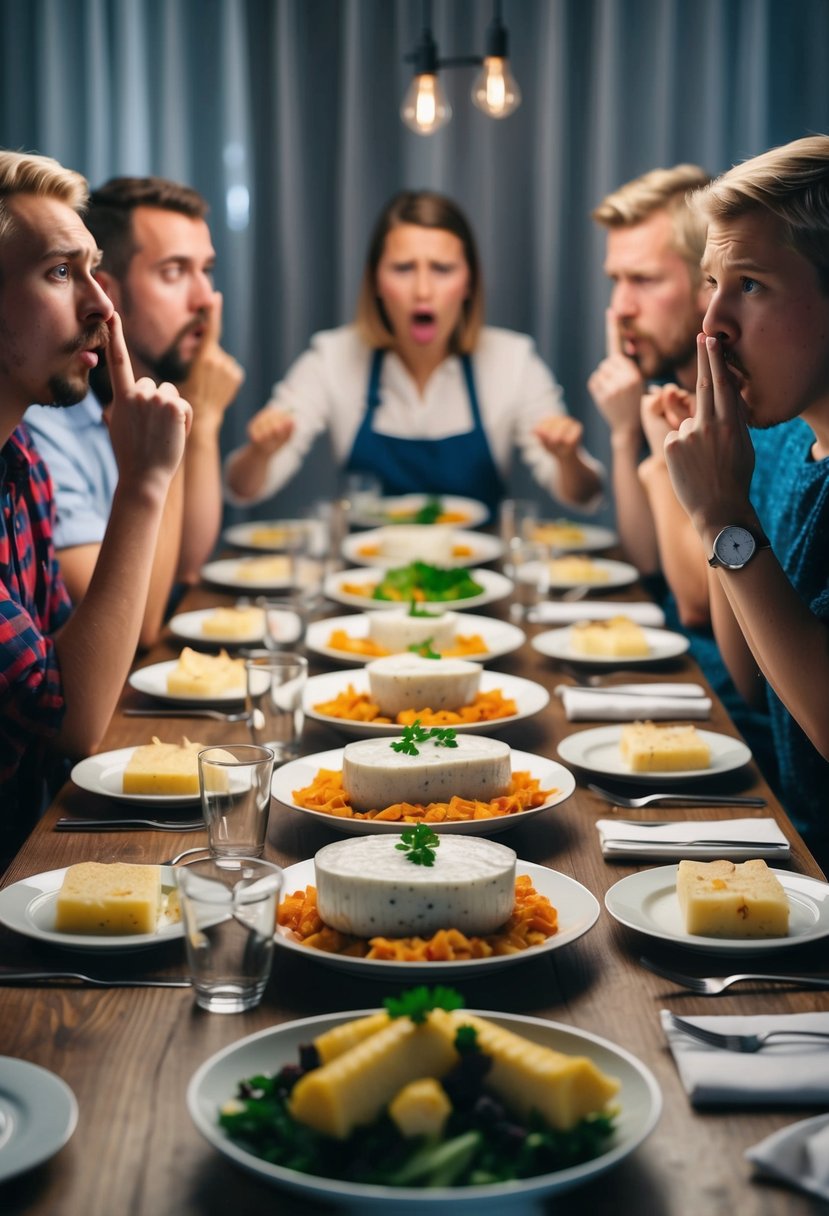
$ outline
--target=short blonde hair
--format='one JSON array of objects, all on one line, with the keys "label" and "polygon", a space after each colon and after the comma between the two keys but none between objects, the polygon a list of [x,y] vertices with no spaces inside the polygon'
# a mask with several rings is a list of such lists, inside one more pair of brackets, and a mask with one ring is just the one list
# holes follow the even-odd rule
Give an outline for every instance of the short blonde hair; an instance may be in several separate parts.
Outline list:
[{"label": "short blonde hair", "polygon": [[768,211],[779,221],[784,244],[814,265],[824,291],[829,293],[829,135],[812,135],[777,147],[735,166],[692,197],[692,205],[706,220],[729,219],[757,211]]},{"label": "short blonde hair", "polygon": [[454,354],[471,353],[475,348],[483,324],[484,294],[477,247],[470,225],[456,204],[444,196],[428,191],[404,191],[394,196],[379,215],[370,239],[358,299],[355,323],[361,338],[371,349],[386,349],[394,345],[394,337],[377,294],[377,268],[382,257],[388,233],[395,227],[405,224],[449,231],[461,241],[469,273],[469,295],[464,304],[462,317],[450,340],[450,351]]},{"label": "short blonde hair", "polygon": [[65,203],[78,213],[82,213],[86,207],[88,199],[88,184],[85,178],[77,172],[65,168],[52,158],[33,154],[0,150],[0,244],[6,240],[13,228],[13,219],[6,204],[7,199],[20,194],[30,194],[43,197],[51,197]]},{"label": "short blonde hair", "polygon": [[673,234],[672,248],[688,265],[695,283],[700,279],[700,262],[705,248],[706,224],[704,217],[695,209],[688,206],[688,195],[706,186],[711,180],[710,175],[699,166],[687,162],[668,169],[657,168],[627,183],[608,195],[592,212],[592,218],[606,228],[631,227],[643,222],[658,211],[666,211],[672,220]]}]

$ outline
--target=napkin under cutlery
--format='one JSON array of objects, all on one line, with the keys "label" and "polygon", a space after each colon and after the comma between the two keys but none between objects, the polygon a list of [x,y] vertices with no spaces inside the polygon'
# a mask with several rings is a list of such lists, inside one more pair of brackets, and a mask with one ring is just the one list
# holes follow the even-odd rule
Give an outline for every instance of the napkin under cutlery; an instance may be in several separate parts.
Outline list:
[{"label": "napkin under cutlery", "polygon": [[667,683],[654,681],[649,683],[627,684],[584,688],[565,685],[557,686],[556,691],[561,697],[566,716],[569,721],[585,720],[622,721],[669,719],[705,719],[710,717],[712,702],[700,685],[688,683]]},{"label": "napkin under cutlery", "polygon": [[759,1174],[784,1182],[829,1201],[829,1114],[823,1114],[800,1121],[779,1130],[747,1150],[745,1156],[755,1167]]},{"label": "napkin under cutlery", "polygon": [[[826,1105],[829,1101],[829,1044],[825,1041],[798,1038],[774,1040],[760,1051],[750,1054],[716,1048],[693,1039],[671,1025],[669,1011],[661,1010],[661,1022],[682,1083],[693,1105],[697,1107],[724,1105],[757,1106],[762,1105],[786,1106]],[[829,1033],[829,1013],[805,1013],[801,1014],[738,1016],[719,1015],[689,1018],[701,1027],[728,1033],[762,1033],[783,1029],[814,1030]]]},{"label": "napkin under cutlery", "polygon": [[600,819],[596,823],[603,855],[609,858],[632,860],[663,860],[724,858],[738,860],[760,856],[778,861],[790,856],[790,843],[773,818],[736,818],[727,820],[679,821],[655,825],[628,822],[612,819]]},{"label": "napkin under cutlery", "polygon": [[659,628],[665,625],[664,611],[655,604],[647,602],[614,602],[602,600],[581,602],[567,601],[544,601],[529,610],[527,620],[532,623],[564,625],[583,620],[601,620],[620,615],[624,615],[642,626]]}]

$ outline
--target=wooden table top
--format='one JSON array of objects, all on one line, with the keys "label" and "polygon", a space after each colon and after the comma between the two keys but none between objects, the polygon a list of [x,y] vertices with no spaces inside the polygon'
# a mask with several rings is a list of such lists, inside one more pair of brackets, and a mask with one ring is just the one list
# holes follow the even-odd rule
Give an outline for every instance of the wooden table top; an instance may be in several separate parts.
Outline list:
[{"label": "wooden table top", "polygon": [[[31,1061],[54,1071],[72,1087],[80,1106],[79,1125],[66,1147],[41,1167],[0,1186],[0,1207],[7,1216],[122,1216],[182,1216],[270,1210],[291,1214],[331,1210],[277,1190],[235,1168],[201,1139],[187,1113],[184,1094],[195,1069],[217,1050],[264,1027],[310,1015],[377,1006],[395,987],[277,950],[270,984],[259,1008],[239,1015],[210,1015],[196,1009],[189,990],[0,987],[0,1053]],[[743,961],[700,955],[658,943],[620,925],[603,909],[589,933],[564,948],[458,985],[470,1007],[538,1016],[601,1035],[631,1052],[654,1072],[665,1102],[658,1125],[642,1146],[609,1173],[547,1205],[560,1216],[578,1212],[686,1216],[691,1213],[779,1216],[825,1210],[819,1203],[783,1187],[755,1182],[743,1154],[747,1147],[815,1109],[694,1111],[682,1089],[659,1023],[660,1008],[693,1014],[802,1012],[829,1008],[828,994],[772,989],[737,990],[714,1000],[686,994],[639,966],[642,952],[678,969],[715,974],[744,969]],[[160,862],[204,840],[203,833],[157,832],[58,833],[52,827],[59,814],[107,817],[125,807],[67,783],[64,788],[5,874],[3,884],[86,859]],[[608,887],[642,867],[604,861],[594,821],[617,812],[585,788],[586,774],[578,774],[577,789],[570,799],[499,836],[522,859],[550,867],[578,880],[602,902]],[[115,714],[102,751],[145,742],[155,733],[169,740],[184,732],[207,743],[242,741],[246,728],[208,721],[129,718]],[[284,865],[309,857],[337,834],[274,803],[266,856]],[[516,748],[554,759],[562,737],[596,723],[567,723],[560,700],[553,694],[545,711],[496,733]],[[753,763],[717,787],[764,795],[768,808],[741,814],[775,815],[793,843],[789,869],[820,878],[820,871]],[[3,968],[80,965],[83,956],[52,949],[2,928]],[[560,665],[525,646],[491,664],[489,669],[533,679],[551,690],[563,679]],[[156,949],[131,953],[118,963],[119,975],[183,974],[183,946],[177,941]],[[825,942],[788,951],[774,969],[825,971]],[[303,754],[343,745],[344,739],[316,721],[306,720]],[[636,678],[701,679],[693,661],[684,656]],[[175,657],[181,643],[169,634],[141,664]],[[186,609],[232,600],[199,588],[187,596]],[[691,818],[730,817],[733,809],[689,808],[667,814]],[[706,729],[737,733],[717,701]],[[147,698],[127,687],[120,706],[150,704]],[[311,655],[311,674],[330,668]],[[659,818],[665,811],[645,809],[635,817]],[[327,606],[323,615],[341,615],[343,608]]]}]

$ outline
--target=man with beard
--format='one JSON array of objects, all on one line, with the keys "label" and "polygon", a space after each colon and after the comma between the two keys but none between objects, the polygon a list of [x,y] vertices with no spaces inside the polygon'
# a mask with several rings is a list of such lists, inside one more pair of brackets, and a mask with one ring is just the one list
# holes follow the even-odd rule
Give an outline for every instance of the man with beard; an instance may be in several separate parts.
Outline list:
[{"label": "man with beard", "polygon": [[[193,424],[182,464],[169,493],[139,643],[145,647],[156,641],[174,584],[195,582],[201,566],[211,553],[220,528],[222,504],[219,434],[225,410],[235,397],[244,377],[241,367],[220,346],[222,298],[211,284],[215,255],[205,217],[208,205],[195,190],[160,178],[114,178],[92,194],[86,222],[104,256],[95,274],[120,314],[135,373],[174,382],[193,407]],[[54,481],[58,514],[54,537],[62,573],[73,602],[79,604],[90,584],[112,503],[118,473],[107,428],[111,391],[105,367],[91,374],[92,392],[74,412],[64,415],[42,406],[32,407],[26,418]]]},{"label": "man with beard", "polygon": [[[97,750],[134,657],[167,491],[182,458],[192,413],[173,385],[134,379],[118,314],[95,277],[100,252],[80,216],[88,198],[85,179],[48,158],[5,151],[0,153],[0,507],[0,782],[0,859],[9,855],[39,811],[48,743],[63,755],[85,755]],[[98,561],[84,601],[72,614],[52,542],[54,506],[48,474],[22,418],[31,400],[65,408],[84,399],[91,372],[105,351],[113,388],[109,427],[119,477]]]},{"label": "man with beard", "polygon": [[829,783],[829,452],[829,135],[802,138],[732,168],[693,201],[708,224],[703,270],[710,293],[699,342],[695,417],[685,420],[665,440],[665,454],[672,483],[699,536],[710,565],[710,595],[716,635],[735,681],[747,699],[769,704],[785,806],[824,867],[829,863],[829,819],[825,794]]}]

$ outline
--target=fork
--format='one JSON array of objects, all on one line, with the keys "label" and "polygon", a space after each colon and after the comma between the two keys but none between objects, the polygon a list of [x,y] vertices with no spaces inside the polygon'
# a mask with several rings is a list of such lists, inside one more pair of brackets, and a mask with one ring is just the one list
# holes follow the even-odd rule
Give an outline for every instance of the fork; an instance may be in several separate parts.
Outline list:
[{"label": "fork", "polygon": [[628,809],[640,808],[655,803],[680,803],[697,805],[740,806],[762,807],[766,805],[765,799],[755,796],[723,795],[719,796],[693,793],[658,792],[636,797],[630,797],[609,791],[592,783],[588,783],[588,789],[612,804]]},{"label": "fork", "polygon": [[746,1033],[725,1033],[713,1031],[691,1023],[673,1013],[669,1013],[669,1019],[673,1027],[706,1044],[717,1048],[744,1053],[753,1053],[758,1051],[773,1037],[804,1037],[829,1040],[829,1032],[789,1029],[780,1029],[758,1034]]},{"label": "fork", "polygon": [[164,831],[174,831],[187,832],[205,828],[204,818],[189,820],[162,820],[138,818],[92,819],[61,817],[55,823],[55,831],[107,831],[148,828]]},{"label": "fork", "polygon": [[183,988],[191,986],[189,980],[103,979],[72,971],[30,971],[0,971],[0,985],[8,983],[37,985],[57,981],[72,981],[98,987],[111,988],[119,987],[130,988],[158,987],[171,988]]},{"label": "fork", "polygon": [[721,978],[713,977],[698,977],[690,976],[667,969],[647,958],[640,957],[639,962],[648,970],[696,994],[712,996],[718,995],[734,984],[747,981],[783,983],[800,988],[812,988],[822,990],[829,990],[829,977],[746,973],[740,973]]},{"label": "fork", "polygon": [[234,723],[248,720],[248,715],[246,711],[234,712],[229,713],[206,708],[174,709],[151,709],[127,708],[122,711],[125,716],[144,717],[207,718],[222,722]]}]

